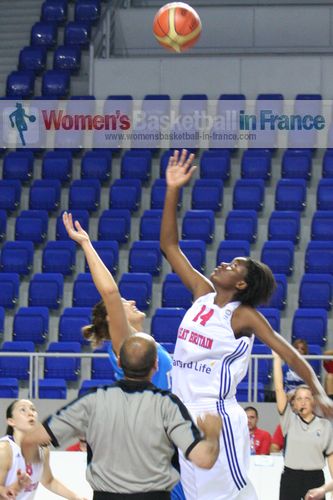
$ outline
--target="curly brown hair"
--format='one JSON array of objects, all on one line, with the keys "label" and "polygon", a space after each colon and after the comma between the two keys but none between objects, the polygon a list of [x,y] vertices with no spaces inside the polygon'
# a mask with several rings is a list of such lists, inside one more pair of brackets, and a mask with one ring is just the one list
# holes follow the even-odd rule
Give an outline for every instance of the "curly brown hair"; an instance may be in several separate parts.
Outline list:
[{"label": "curly brown hair", "polygon": [[91,343],[93,348],[100,346],[104,341],[110,339],[109,335],[109,331],[107,319],[106,320],[107,314],[106,308],[103,301],[99,301],[94,307],[92,313],[92,324],[86,326],[82,328],[82,333],[85,339],[89,340]]},{"label": "curly brown hair", "polygon": [[244,279],[248,286],[243,290],[237,292],[234,296],[234,300],[238,300],[244,305],[248,305],[254,307],[268,303],[270,298],[276,287],[276,283],[271,269],[263,263],[248,257],[246,260],[247,274]]}]

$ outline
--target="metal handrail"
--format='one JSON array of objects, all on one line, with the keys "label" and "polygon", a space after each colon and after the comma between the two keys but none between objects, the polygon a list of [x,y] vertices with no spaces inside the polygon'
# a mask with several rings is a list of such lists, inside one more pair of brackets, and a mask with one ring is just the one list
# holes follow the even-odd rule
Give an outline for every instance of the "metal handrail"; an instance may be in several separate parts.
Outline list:
[{"label": "metal handrail", "polygon": [[[0,357],[25,357],[29,358],[29,394],[33,394],[33,380],[35,383],[35,394],[37,395],[36,399],[38,399],[38,389],[39,381],[38,377],[39,369],[39,362],[41,358],[63,357],[64,358],[109,358],[109,353],[94,353],[56,352],[12,352],[0,351]],[[257,401],[258,379],[258,361],[262,359],[273,359],[273,355],[269,354],[252,354],[250,358],[248,373],[248,401],[256,403]],[[333,360],[333,355],[307,355],[303,357],[308,360],[318,360],[322,361],[329,360]],[[254,362],[254,366],[253,389],[252,386],[252,365]],[[253,390],[253,399],[252,396],[252,388]]]}]

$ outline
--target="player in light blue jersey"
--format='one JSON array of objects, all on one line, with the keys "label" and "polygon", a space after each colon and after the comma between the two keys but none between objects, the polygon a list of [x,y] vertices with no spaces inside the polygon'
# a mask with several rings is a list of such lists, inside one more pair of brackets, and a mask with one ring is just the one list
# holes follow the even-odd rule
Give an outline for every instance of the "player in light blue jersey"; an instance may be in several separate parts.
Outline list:
[{"label": "player in light blue jersey", "polygon": [[[125,338],[134,333],[143,331],[145,314],[136,307],[135,301],[123,299],[120,295],[118,287],[112,275],[101,260],[93,246],[88,235],[83,229],[78,221],[73,222],[71,214],[64,212],[63,221],[70,238],[79,244],[84,252],[94,282],[103,300],[93,307],[92,324],[84,327],[83,332],[85,338],[89,339],[94,347],[99,346],[106,340],[111,342],[108,352],[117,379],[123,378],[123,370],[119,368],[117,360],[121,346]],[[171,357],[163,347],[157,343],[158,359],[158,369],[154,375],[152,381],[159,389],[171,390],[171,375],[172,362]],[[184,499],[181,487],[177,485],[172,496],[172,500],[180,500]]]}]

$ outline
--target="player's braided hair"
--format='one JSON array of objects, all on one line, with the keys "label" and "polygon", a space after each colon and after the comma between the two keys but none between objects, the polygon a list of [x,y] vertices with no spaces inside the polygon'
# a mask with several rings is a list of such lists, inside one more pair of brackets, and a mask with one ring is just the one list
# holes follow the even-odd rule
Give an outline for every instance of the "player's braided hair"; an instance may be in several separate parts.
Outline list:
[{"label": "player's braided hair", "polygon": [[238,300],[244,305],[248,305],[254,307],[258,306],[262,304],[266,304],[269,300],[276,287],[276,283],[274,277],[270,268],[265,264],[248,257],[246,260],[247,273],[244,279],[248,286],[243,290],[237,291],[234,297],[234,300]]}]

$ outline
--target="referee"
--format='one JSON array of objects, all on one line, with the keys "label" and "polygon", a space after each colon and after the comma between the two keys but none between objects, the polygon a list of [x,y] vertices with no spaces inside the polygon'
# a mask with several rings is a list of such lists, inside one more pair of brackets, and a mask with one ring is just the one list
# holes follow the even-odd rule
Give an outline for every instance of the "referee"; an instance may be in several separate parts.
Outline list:
[{"label": "referee", "polygon": [[32,444],[52,444],[57,447],[62,442],[74,436],[86,435],[88,454],[87,480],[94,491],[93,500],[170,500],[170,492],[179,480],[177,448],[181,450],[185,457],[199,467],[210,469],[214,464],[219,454],[219,437],[221,429],[221,417],[214,415],[206,415],[204,419],[199,418],[197,423],[203,437],[193,422],[186,408],[177,397],[168,391],[157,389],[151,382],[151,378],[157,368],[157,354],[155,340],[147,334],[138,333],[125,340],[120,350],[119,363],[124,372],[125,378],[112,385],[97,389],[77,399],[47,419],[24,438],[21,445],[24,456],[29,461],[29,451]]}]

